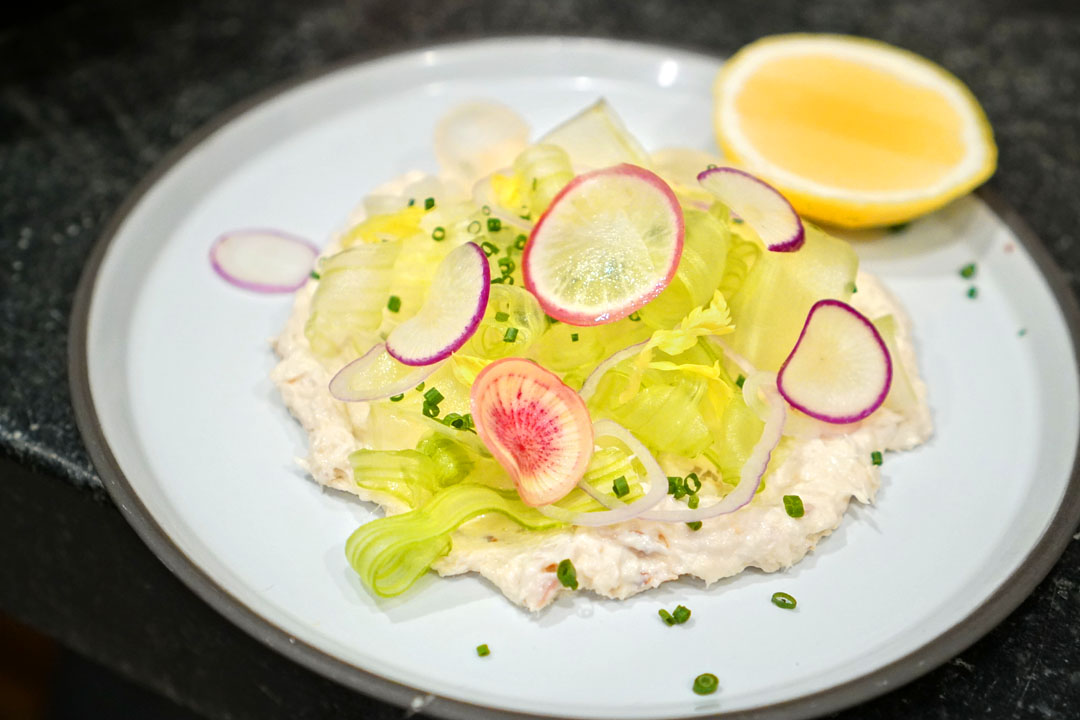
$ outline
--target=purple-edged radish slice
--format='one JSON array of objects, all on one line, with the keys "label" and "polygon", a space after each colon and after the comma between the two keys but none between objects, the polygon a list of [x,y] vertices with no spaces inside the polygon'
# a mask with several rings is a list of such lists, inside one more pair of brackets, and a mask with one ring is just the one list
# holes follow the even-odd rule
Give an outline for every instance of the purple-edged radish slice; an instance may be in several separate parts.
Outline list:
[{"label": "purple-edged radish slice", "polygon": [[622,164],[577,176],[555,197],[534,228],[523,253],[522,266],[526,288],[534,294],[547,314],[570,325],[587,326],[613,322],[627,316],[657,296],[673,278],[682,252],[685,229],[682,211],[676,196],[659,176],[640,167]]},{"label": "purple-edged radish slice", "polygon": [[491,277],[489,263],[482,249],[474,243],[468,242],[451,251],[438,266],[426,300],[417,314],[392,330],[386,341],[387,352],[404,365],[419,366],[429,365],[445,359],[462,346],[474,333],[484,315],[489,297]]},{"label": "purple-edged radish slice", "polygon": [[523,501],[530,506],[545,505],[559,500],[572,490],[584,474],[593,453],[593,431],[588,411],[582,398],[556,375],[531,361],[518,358],[507,358],[491,363],[478,374],[470,392],[471,413],[479,436],[494,457],[510,474]]},{"label": "purple-edged radish slice", "polygon": [[828,299],[817,302],[811,307],[802,331],[793,349],[778,371],[777,386],[780,393],[791,406],[816,419],[835,424],[855,422],[869,416],[884,402],[892,382],[892,360],[885,343],[875,326],[864,316],[848,304],[837,300]]},{"label": "purple-edged radish slice", "polygon": [[300,288],[308,278],[319,252],[317,247],[305,239],[275,230],[250,229],[233,231],[222,235],[215,241],[210,250],[210,259],[213,269],[224,279],[235,286],[261,293],[279,293],[292,292]]},{"label": "purple-edged radish slice", "polygon": [[346,402],[367,402],[395,396],[416,387],[441,366],[442,362],[423,366],[415,367],[402,364],[389,355],[384,344],[380,343],[359,358],[346,365],[329,382],[329,391],[335,399]]},{"label": "purple-edged radish slice", "polygon": [[718,167],[705,170],[698,175],[698,180],[701,185],[754,229],[768,249],[775,252],[789,252],[797,250],[803,245],[805,237],[804,226],[798,214],[784,196],[769,184],[744,171],[729,167]]}]

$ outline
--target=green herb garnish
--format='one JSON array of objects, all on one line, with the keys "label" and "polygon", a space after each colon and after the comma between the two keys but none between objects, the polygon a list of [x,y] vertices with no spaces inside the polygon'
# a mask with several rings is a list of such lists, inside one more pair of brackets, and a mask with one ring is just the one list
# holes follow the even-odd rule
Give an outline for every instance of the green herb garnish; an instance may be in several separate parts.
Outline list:
[{"label": "green herb garnish", "polygon": [[498,254],[499,248],[492,243],[488,241],[484,241],[480,246],[483,251],[486,257],[490,257],[493,255]]},{"label": "green herb garnish", "polygon": [[695,678],[692,689],[694,693],[701,695],[708,695],[716,692],[719,686],[718,678],[714,674],[708,673],[703,673]]},{"label": "green herb garnish", "polygon": [[559,581],[562,585],[573,590],[578,589],[578,582],[575,568],[570,559],[564,559],[558,564],[556,574]]},{"label": "green herb garnish", "polygon": [[427,197],[424,202],[424,210],[432,210],[435,206],[435,199],[432,197]]},{"label": "green herb garnish", "polygon": [[685,524],[693,531],[699,531],[702,526],[702,521],[692,521]]},{"label": "green herb garnish", "polygon": [[478,656],[483,657],[490,655],[490,650],[487,644],[482,644],[476,647],[476,652]]},{"label": "green herb garnish", "polygon": [[882,465],[883,461],[883,454],[879,451],[872,451],[871,456],[872,464],[876,466]]},{"label": "green herb garnish", "polygon": [[432,237],[436,242],[444,240],[446,236],[446,232],[444,228],[439,226],[432,231]]},{"label": "green herb garnish", "polygon": [[391,295],[388,301],[387,307],[390,312],[398,313],[401,307],[401,300],[399,296]]},{"label": "green herb garnish", "polygon": [[773,604],[782,609],[792,610],[796,608],[797,602],[794,597],[789,594],[782,592],[777,592],[772,595],[771,600]]},{"label": "green herb garnish", "polygon": [[629,494],[629,488],[627,480],[625,476],[618,476],[613,482],[613,491],[616,496],[620,498]]},{"label": "green herb garnish", "polygon": [[746,379],[744,375],[740,374],[736,379],[735,383],[739,388],[743,388]]},{"label": "green herb garnish", "polygon": [[793,518],[798,518],[804,516],[804,506],[800,496],[796,495],[785,495],[783,498],[783,503],[787,514]]},{"label": "green herb garnish", "polygon": [[958,272],[961,277],[965,279],[970,279],[974,277],[976,273],[977,269],[976,264],[972,262],[967,264],[960,268]]},{"label": "green herb garnish", "polygon": [[487,218],[487,228],[489,232],[498,232],[501,228],[501,220],[498,218]]},{"label": "green herb garnish", "polygon": [[404,394],[400,394],[392,396],[388,399],[392,402],[397,402],[401,401],[404,397]]},{"label": "green herb garnish", "polygon": [[519,330],[514,327],[510,327],[506,329],[503,338],[504,342],[512,343],[516,340]]},{"label": "green herb garnish", "polygon": [[506,322],[509,318],[509,314],[505,312],[500,311],[495,313],[495,320],[498,322]]}]

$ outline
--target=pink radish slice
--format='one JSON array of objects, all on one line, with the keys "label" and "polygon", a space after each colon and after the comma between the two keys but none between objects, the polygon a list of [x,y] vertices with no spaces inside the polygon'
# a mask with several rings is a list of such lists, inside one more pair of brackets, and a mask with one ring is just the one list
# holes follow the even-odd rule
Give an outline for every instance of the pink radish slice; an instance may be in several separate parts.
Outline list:
[{"label": "pink radish slice", "polygon": [[614,353],[597,365],[584,382],[579,393],[587,402],[596,391],[602,378],[606,372],[624,360],[640,353],[648,341],[642,341]]},{"label": "pink radish slice", "polygon": [[491,280],[489,263],[482,249],[474,243],[468,242],[451,251],[443,260],[438,267],[427,298],[417,314],[392,330],[386,340],[387,353],[405,365],[417,366],[428,365],[446,359],[472,336],[484,315],[488,302]]},{"label": "pink radish slice", "polygon": [[750,174],[732,167],[719,167],[705,170],[698,175],[698,180],[701,185],[752,227],[770,251],[779,252],[797,251],[804,243],[805,231],[800,217],[785,197],[770,185]]},{"label": "pink radish slice", "polygon": [[692,510],[652,511],[640,514],[641,519],[671,522],[694,522],[732,513],[749,504],[759,489],[773,451],[781,440],[787,412],[782,398],[774,391],[762,388],[771,409],[760,437],[742,468],[738,485],[718,502],[708,506]]},{"label": "pink radish slice", "polygon": [[210,261],[215,272],[229,283],[241,288],[262,293],[279,293],[292,292],[302,287],[308,278],[319,252],[317,247],[305,239],[275,230],[261,229],[235,230],[222,235],[215,241],[210,250]]},{"label": "pink radish slice", "polygon": [[442,363],[438,363],[417,367],[403,365],[392,357],[386,350],[385,344],[380,343],[359,358],[349,363],[332,378],[329,384],[329,390],[332,396],[338,400],[346,402],[362,402],[378,400],[400,394],[417,386],[440,367]]},{"label": "pink radish slice", "polygon": [[523,501],[530,506],[546,505],[564,497],[583,476],[593,452],[593,433],[588,411],[583,400],[554,374],[531,361],[518,358],[507,358],[492,363],[479,373],[470,390],[470,406],[477,433],[494,457],[512,477]]},{"label": "pink radish slice", "polygon": [[658,175],[634,165],[622,164],[577,176],[557,195],[535,226],[523,253],[522,266],[526,288],[532,292],[548,315],[572,325],[586,326],[607,323],[626,317],[657,296],[670,282],[681,258],[685,229],[682,211],[676,196]]},{"label": "pink radish slice", "polygon": [[855,422],[869,416],[884,402],[892,382],[892,361],[884,341],[875,327],[868,319],[848,304],[837,300],[827,299],[816,302],[811,308],[801,333],[793,349],[778,371],[777,386],[780,393],[791,406],[816,419],[835,424]]},{"label": "pink radish slice", "polygon": [[[575,513],[550,505],[538,508],[544,514],[555,519],[576,525],[594,527],[611,525],[638,517],[643,517],[645,512],[659,504],[667,494],[668,487],[667,476],[648,449],[631,433],[620,425],[610,420],[604,419],[593,422],[593,433],[595,437],[612,437],[622,442],[645,468],[650,490],[646,495],[632,503],[626,504],[616,500],[617,505],[614,509],[593,512]],[[595,490],[590,487],[586,492],[595,497],[603,504],[608,505],[610,498],[600,498],[594,495]],[[579,483],[579,487],[586,488],[588,483]]]}]

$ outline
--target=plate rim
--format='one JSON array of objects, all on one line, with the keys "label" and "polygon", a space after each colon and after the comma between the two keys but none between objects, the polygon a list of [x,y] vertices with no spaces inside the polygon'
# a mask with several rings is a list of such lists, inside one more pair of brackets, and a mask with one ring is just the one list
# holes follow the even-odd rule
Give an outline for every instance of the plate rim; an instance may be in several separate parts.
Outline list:
[{"label": "plate rim", "polygon": [[[432,50],[449,51],[504,44],[581,42],[600,47],[642,48],[693,54],[723,61],[723,57],[709,50],[675,44],[584,35],[532,35],[525,34],[461,38],[438,43],[420,42],[356,54],[281,81],[251,95],[210,118],[157,161],[128,194],[103,229],[86,260],[74,295],[68,334],[69,387],[76,423],[93,465],[109,495],[126,520],[158,559],[203,601],[250,636],[307,669],[348,688],[409,710],[457,720],[480,718],[494,720],[545,717],[539,714],[497,708],[436,695],[353,665],[295,637],[248,606],[215,581],[170,538],[134,491],[107,443],[90,392],[87,346],[89,314],[100,267],[110,246],[129,215],[167,173],[221,129],[244,114],[306,84],[341,71]],[[1014,571],[983,602],[947,630],[906,655],[870,673],[797,698],[733,712],[690,716],[743,720],[796,720],[838,711],[895,690],[945,663],[988,633],[1017,608],[1056,565],[1080,522],[1080,439],[1078,435],[1069,481],[1051,522]],[[1037,235],[1001,195],[983,186],[974,191],[1009,228],[1031,257],[1049,287],[1068,329],[1074,366],[1080,369],[1080,306],[1063,273]]]}]

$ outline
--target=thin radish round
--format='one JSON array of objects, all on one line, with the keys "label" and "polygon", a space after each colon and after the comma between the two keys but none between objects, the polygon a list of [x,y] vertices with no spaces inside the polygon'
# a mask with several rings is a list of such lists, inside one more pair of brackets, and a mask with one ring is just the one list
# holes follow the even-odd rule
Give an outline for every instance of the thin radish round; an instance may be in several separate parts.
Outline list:
[{"label": "thin radish round", "polygon": [[332,396],[338,400],[346,402],[362,402],[378,400],[400,394],[417,386],[441,366],[441,363],[415,367],[402,364],[389,355],[384,344],[380,342],[359,358],[346,365],[329,382],[329,390]]},{"label": "thin radish round", "polygon": [[305,239],[275,230],[261,229],[234,230],[221,236],[215,241],[210,250],[211,265],[217,274],[230,283],[241,288],[262,293],[283,293],[296,291],[306,282],[319,252],[317,247]]},{"label": "thin radish round", "polygon": [[521,260],[526,287],[534,294],[547,314],[569,324],[583,326],[607,323],[626,317],[656,297],[668,285],[676,270],[681,256],[685,229],[682,211],[676,196],[658,175],[634,165],[622,164],[580,175],[563,188],[534,227]]},{"label": "thin radish round", "polygon": [[474,243],[468,242],[451,251],[442,261],[438,267],[427,298],[417,314],[392,330],[386,340],[386,351],[402,364],[414,366],[429,365],[445,359],[462,346],[474,333],[485,313],[490,293],[490,266],[482,249]]},{"label": "thin radish round", "polygon": [[819,301],[811,307],[801,333],[793,349],[778,371],[777,386],[780,394],[795,408],[816,419],[837,424],[854,422],[869,416],[884,402],[892,382],[892,361],[884,341],[875,326],[857,310],[842,301],[827,299]]},{"label": "thin radish round", "polygon": [[564,497],[583,476],[593,452],[593,432],[587,408],[579,395],[566,385],[554,374],[531,361],[518,358],[506,358],[492,363],[479,373],[471,388],[470,405],[477,433],[491,453],[512,477],[523,501],[532,506],[546,505]]},{"label": "thin radish round", "polygon": [[705,170],[698,175],[699,183],[746,222],[756,233],[770,251],[787,252],[798,250],[804,244],[805,230],[800,217],[785,197],[769,184],[744,171],[729,167],[718,167]]},{"label": "thin radish round", "polygon": [[502,104],[484,101],[470,101],[455,106],[439,119],[434,132],[434,153],[443,171],[469,186],[478,179],[512,162],[528,143],[529,126],[517,112]]},{"label": "thin radish round", "polygon": [[[541,512],[549,517],[576,525],[594,527],[610,525],[640,517],[647,511],[659,504],[667,494],[668,486],[667,477],[657,461],[644,445],[625,428],[611,420],[604,419],[593,422],[593,433],[595,437],[612,437],[622,442],[645,468],[650,491],[644,496],[631,504],[620,503],[615,509],[593,512],[575,513],[550,505],[538,508]],[[607,505],[610,500],[597,498],[603,504]],[[591,487],[587,492],[594,497]],[[584,488],[587,484],[582,482],[579,486]]]}]

